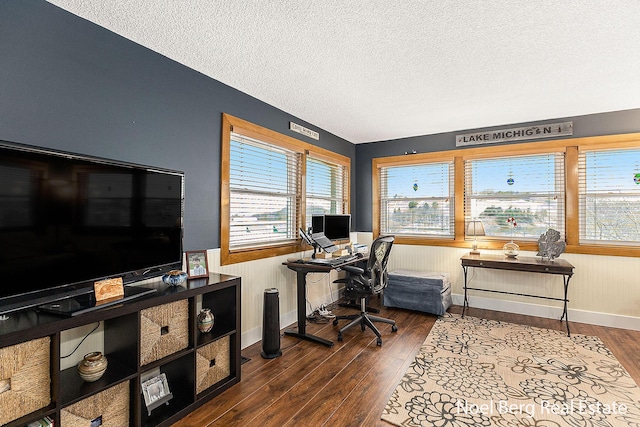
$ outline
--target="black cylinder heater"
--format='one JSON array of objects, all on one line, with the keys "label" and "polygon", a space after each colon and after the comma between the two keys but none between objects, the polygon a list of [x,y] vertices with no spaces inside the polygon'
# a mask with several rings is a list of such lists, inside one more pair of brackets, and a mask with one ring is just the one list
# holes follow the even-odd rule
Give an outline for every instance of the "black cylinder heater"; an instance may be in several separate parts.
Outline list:
[{"label": "black cylinder heater", "polygon": [[280,348],[280,333],[279,310],[279,291],[275,288],[270,288],[264,290],[263,324],[262,347],[261,355],[263,358],[270,359],[278,357],[282,355]]}]

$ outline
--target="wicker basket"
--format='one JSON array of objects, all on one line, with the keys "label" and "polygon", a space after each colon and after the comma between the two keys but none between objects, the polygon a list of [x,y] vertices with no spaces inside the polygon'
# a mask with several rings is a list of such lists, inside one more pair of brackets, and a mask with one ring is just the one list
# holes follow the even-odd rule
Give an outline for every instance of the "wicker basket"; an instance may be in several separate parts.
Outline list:
[{"label": "wicker basket", "polygon": [[0,349],[0,426],[49,405],[51,401],[50,384],[50,337],[45,337]]},{"label": "wicker basket", "polygon": [[123,382],[62,409],[60,415],[61,426],[68,427],[87,427],[91,425],[92,420],[101,417],[103,426],[108,426],[121,427],[129,425],[129,382]]},{"label": "wicker basket", "polygon": [[140,364],[144,365],[162,358],[188,347],[189,339],[189,327],[188,323],[189,317],[187,300],[182,300],[154,307],[149,308],[141,311],[141,360]]},{"label": "wicker basket", "polygon": [[196,361],[196,392],[200,393],[230,375],[230,337],[226,336],[202,347],[197,350]]}]

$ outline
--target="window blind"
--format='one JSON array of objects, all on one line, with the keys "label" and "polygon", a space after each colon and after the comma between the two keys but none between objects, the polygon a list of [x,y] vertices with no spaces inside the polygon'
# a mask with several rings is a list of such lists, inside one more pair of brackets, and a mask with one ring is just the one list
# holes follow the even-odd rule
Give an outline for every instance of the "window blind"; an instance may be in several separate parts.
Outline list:
[{"label": "window blind", "polygon": [[308,154],[306,164],[306,228],[311,227],[311,215],[338,214],[348,213],[347,199],[348,201],[348,185],[349,179],[346,167],[311,157],[313,156]]},{"label": "window blind", "polygon": [[300,195],[301,175],[300,170],[301,154],[231,132],[230,151],[230,174],[229,178],[230,198],[230,217],[229,244],[231,249],[272,245],[295,239],[297,235],[297,220],[300,210]]},{"label": "window blind", "polygon": [[435,163],[382,167],[380,171],[380,234],[408,235],[448,238],[454,239],[454,168],[453,161]]},{"label": "window blind", "polygon": [[578,164],[579,182],[579,242],[615,245],[637,245],[640,241],[640,218],[638,214],[640,210],[640,149],[630,149],[599,151],[580,151]]},{"label": "window blind", "polygon": [[[558,231],[564,239],[565,198],[564,152],[532,155],[465,160],[465,222],[477,219],[481,220],[485,229],[486,236],[537,240],[541,234],[552,228]],[[516,227],[509,220],[515,217]]]}]

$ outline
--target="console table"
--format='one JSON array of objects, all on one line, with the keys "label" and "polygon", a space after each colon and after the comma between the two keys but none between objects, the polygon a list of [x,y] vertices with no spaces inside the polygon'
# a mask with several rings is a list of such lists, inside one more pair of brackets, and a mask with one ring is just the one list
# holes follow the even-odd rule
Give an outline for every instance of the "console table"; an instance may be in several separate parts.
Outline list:
[{"label": "console table", "polygon": [[[484,254],[476,255],[468,254],[461,257],[461,262],[464,274],[464,297],[462,317],[464,317],[465,310],[469,307],[467,291],[470,290],[507,294],[552,300],[563,301],[564,306],[562,315],[560,321],[564,319],[566,323],[567,335],[570,336],[567,307],[568,300],[567,297],[569,282],[573,274],[574,266],[564,259],[556,259],[552,261],[544,260],[539,257],[524,257],[510,258],[503,255]],[[541,295],[535,295],[504,291],[468,287],[468,269],[472,267],[475,268],[482,268],[502,270],[506,270],[559,275],[563,276],[564,292],[564,298],[558,298]]]}]

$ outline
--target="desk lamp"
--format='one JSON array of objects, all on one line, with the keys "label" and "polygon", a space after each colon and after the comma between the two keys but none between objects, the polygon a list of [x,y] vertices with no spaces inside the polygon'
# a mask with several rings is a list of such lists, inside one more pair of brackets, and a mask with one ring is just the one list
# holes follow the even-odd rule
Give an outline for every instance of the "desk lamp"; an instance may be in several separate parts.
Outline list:
[{"label": "desk lamp", "polygon": [[481,254],[477,248],[477,236],[485,236],[485,232],[484,227],[481,221],[477,220],[473,220],[468,222],[467,235],[469,236],[473,236],[474,240],[473,241],[472,249],[470,254],[475,255]]}]

